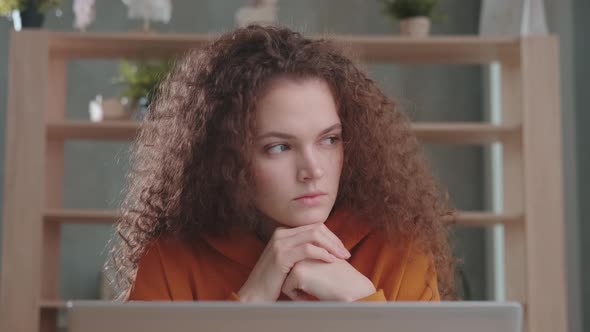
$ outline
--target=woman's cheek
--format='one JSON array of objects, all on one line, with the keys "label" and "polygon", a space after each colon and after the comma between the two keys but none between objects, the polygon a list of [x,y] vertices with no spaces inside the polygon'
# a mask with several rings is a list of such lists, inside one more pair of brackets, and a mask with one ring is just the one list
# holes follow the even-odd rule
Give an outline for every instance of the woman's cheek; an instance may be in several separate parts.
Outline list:
[{"label": "woman's cheek", "polygon": [[281,180],[284,181],[285,177],[283,173],[286,173],[280,168],[282,167],[277,160],[266,160],[260,162],[256,164],[254,174],[258,192],[263,193],[267,195],[275,191],[283,185]]}]

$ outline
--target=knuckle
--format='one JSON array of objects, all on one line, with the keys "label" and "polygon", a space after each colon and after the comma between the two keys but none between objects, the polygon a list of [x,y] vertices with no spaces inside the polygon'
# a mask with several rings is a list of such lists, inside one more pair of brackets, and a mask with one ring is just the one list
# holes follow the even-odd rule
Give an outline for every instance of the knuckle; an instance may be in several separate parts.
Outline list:
[{"label": "knuckle", "polygon": [[282,251],[282,245],[280,241],[276,241],[276,240],[271,242],[270,247],[273,252],[278,253]]},{"label": "knuckle", "polygon": [[305,254],[309,256],[309,255],[313,254],[314,250],[314,246],[312,244],[306,243],[308,244],[303,245],[303,250]]},{"label": "knuckle", "polygon": [[275,242],[279,240],[280,238],[281,240],[281,233],[279,231],[275,231],[272,235],[269,241],[271,242]]},{"label": "knuckle", "polygon": [[322,237],[322,232],[320,228],[314,228],[312,231],[311,235],[314,240],[320,240]]}]

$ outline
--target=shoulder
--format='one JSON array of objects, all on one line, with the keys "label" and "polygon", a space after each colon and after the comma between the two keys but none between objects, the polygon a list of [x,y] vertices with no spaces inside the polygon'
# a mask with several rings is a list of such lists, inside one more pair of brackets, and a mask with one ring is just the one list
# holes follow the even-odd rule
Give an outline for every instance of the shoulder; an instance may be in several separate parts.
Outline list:
[{"label": "shoulder", "polygon": [[128,299],[131,300],[194,300],[194,291],[190,281],[191,269],[198,265],[190,245],[179,239],[173,237],[165,236],[154,240],[146,247],[139,261],[135,278]]},{"label": "shoulder", "polygon": [[198,253],[198,240],[193,243],[188,243],[180,238],[169,236],[161,236],[147,245],[139,259],[137,269],[137,274],[145,276],[156,275],[161,275],[167,278],[173,278],[177,279],[190,273],[191,270],[199,266]]},{"label": "shoulder", "polygon": [[193,257],[197,249],[198,240],[190,244],[180,238],[167,235],[153,240],[149,245],[147,245],[142,256],[142,260],[158,260],[164,263],[172,261],[176,261],[186,259]]}]

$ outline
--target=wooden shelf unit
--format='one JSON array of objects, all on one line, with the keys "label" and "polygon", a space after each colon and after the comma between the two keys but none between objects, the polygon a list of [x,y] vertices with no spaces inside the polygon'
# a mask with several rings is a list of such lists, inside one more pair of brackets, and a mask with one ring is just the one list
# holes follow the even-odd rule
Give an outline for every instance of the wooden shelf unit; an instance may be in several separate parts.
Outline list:
[{"label": "wooden shelf unit", "polygon": [[[495,61],[502,57],[512,57],[519,52],[519,39],[513,38],[480,38],[476,36],[460,36],[414,39],[386,36],[366,36],[320,35],[313,38],[328,37],[349,46],[353,54],[368,62],[379,63],[433,64],[437,63],[450,64],[480,64]],[[158,34],[124,33],[119,34],[54,32],[48,36],[49,50],[51,56],[67,59],[94,58],[119,58],[123,57],[138,58],[145,58],[168,57],[180,54],[190,47],[201,47],[217,35],[210,34]]]},{"label": "wooden shelf unit", "polygon": [[[486,123],[416,123],[412,126],[420,140],[430,143],[483,145],[497,142],[503,145],[503,213],[473,212],[459,212],[458,224],[480,228],[503,223],[505,231],[506,298],[525,304],[525,330],[539,332],[567,331],[563,194],[562,188],[558,53],[557,37],[489,38],[453,36],[416,39],[382,36],[328,36],[343,44],[363,61],[375,63],[422,64],[475,64],[500,63],[502,80],[502,123],[498,125]],[[67,85],[67,61],[80,58],[169,57],[206,44],[214,35],[191,35],[71,33],[25,30],[11,34],[7,130],[2,265],[0,284],[0,330],[15,332],[55,331],[58,309],[65,308],[65,300],[59,298],[59,264],[60,226],[65,223],[112,223],[118,215],[116,211],[62,209],[64,141],[72,139],[107,140],[132,140],[138,131],[138,123],[132,121],[95,123],[65,120]]]},{"label": "wooden shelf unit", "polygon": [[[110,224],[114,223],[119,215],[117,211],[85,209],[49,209],[44,211],[43,218],[43,223],[74,224]],[[519,215],[498,214],[489,212],[464,211],[458,213],[454,221],[456,225],[471,227],[487,227],[499,224],[509,224],[521,222],[523,217]]]},{"label": "wooden shelf unit", "polygon": [[[466,144],[484,144],[488,143],[499,142],[519,133],[520,129],[518,126],[483,124],[477,123],[461,122],[463,123],[417,123],[413,124],[413,128],[418,138],[424,142],[441,143]],[[117,121],[96,123],[85,121],[57,121],[47,123],[47,134],[49,139],[76,139],[99,140],[132,140],[138,132],[139,127],[139,123],[132,121]]]}]

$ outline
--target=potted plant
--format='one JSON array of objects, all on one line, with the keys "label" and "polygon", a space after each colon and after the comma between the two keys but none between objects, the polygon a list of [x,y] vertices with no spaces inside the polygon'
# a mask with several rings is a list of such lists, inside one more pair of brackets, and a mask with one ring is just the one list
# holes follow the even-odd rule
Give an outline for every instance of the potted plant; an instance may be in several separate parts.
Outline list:
[{"label": "potted plant", "polygon": [[121,91],[120,96],[130,113],[138,112],[137,118],[141,119],[147,110],[153,94],[157,89],[159,83],[171,68],[171,61],[150,60],[138,61],[134,61],[122,60],[119,65],[119,76],[114,79],[114,83],[123,85],[124,89]]},{"label": "potted plant", "polygon": [[61,7],[62,0],[0,0],[0,15],[6,16],[12,19],[15,30],[19,30],[22,28],[38,28],[43,25],[44,15],[49,9]]},{"label": "potted plant", "polygon": [[399,20],[400,34],[405,36],[418,37],[424,37],[429,35],[430,29],[430,19],[434,8],[437,3],[437,0],[380,0],[384,5],[384,12],[393,18]]}]

